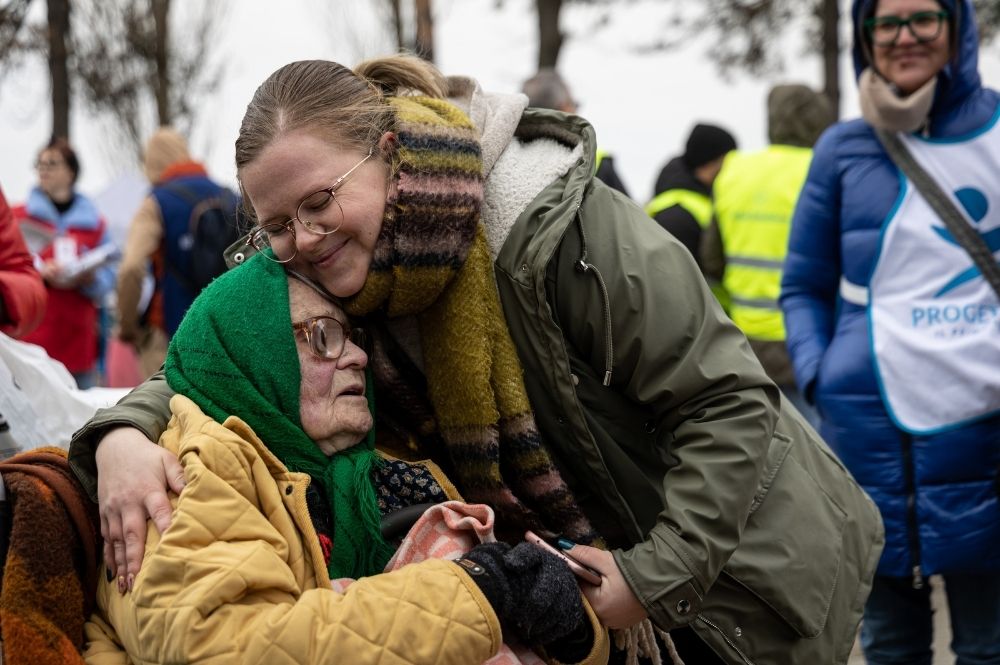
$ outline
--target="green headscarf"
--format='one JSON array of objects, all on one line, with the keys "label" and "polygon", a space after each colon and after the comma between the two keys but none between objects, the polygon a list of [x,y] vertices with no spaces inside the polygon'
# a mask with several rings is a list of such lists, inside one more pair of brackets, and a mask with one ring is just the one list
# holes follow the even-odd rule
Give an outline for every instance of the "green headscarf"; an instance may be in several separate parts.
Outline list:
[{"label": "green headscarf", "polygon": [[[381,572],[392,553],[379,532],[380,515],[369,472],[378,459],[374,451],[374,429],[361,444],[327,457],[303,431],[300,419],[300,390],[301,374],[292,326],[286,273],[281,265],[256,255],[241,266],[230,270],[215,280],[194,300],[169,345],[165,365],[167,381],[173,390],[191,399],[208,415],[222,424],[229,415],[242,417],[288,470],[306,473],[325,490],[332,511],[334,526],[334,545],[328,568],[331,578],[349,577],[357,578]],[[367,380],[367,395],[372,408],[371,379]]]}]

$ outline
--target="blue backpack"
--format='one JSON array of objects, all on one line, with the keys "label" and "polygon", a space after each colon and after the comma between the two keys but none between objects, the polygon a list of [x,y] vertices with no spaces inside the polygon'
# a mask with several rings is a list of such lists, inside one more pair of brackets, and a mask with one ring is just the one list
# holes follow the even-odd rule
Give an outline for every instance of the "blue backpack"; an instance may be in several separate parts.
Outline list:
[{"label": "blue backpack", "polygon": [[245,233],[240,197],[227,188],[221,187],[216,195],[206,198],[181,183],[170,183],[166,188],[190,204],[192,208],[186,233],[179,238],[178,247],[190,255],[190,266],[173,265],[167,260],[167,268],[173,277],[195,296],[216,277],[227,270],[223,252]]}]

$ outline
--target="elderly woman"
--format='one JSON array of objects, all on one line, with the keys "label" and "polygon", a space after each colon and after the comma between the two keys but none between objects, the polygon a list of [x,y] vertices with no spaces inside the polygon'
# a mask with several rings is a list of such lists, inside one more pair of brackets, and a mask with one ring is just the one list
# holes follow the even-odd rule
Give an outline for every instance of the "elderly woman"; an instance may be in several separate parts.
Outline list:
[{"label": "elderly woman", "polygon": [[[456,492],[436,466],[381,459],[374,450],[365,354],[340,307],[307,278],[287,279],[281,265],[258,257],[214,282],[194,304],[168,349],[166,379],[178,393],[171,401],[172,420],[160,443],[179,457],[188,483],[174,501],[173,523],[164,533],[148,528],[145,563],[138,577],[127,580],[132,593],[121,594],[111,576],[99,589],[99,611],[88,626],[87,662],[97,664],[119,662],[123,650],[133,662],[319,663],[349,660],[354,663],[400,662],[465,664],[483,662],[495,654],[503,639],[545,646],[550,657],[597,663],[606,658],[607,636],[586,614],[572,573],[558,559],[525,542],[514,548],[496,543],[477,545],[462,564],[433,558],[380,575],[392,551],[379,534],[379,516],[413,503],[442,501]],[[331,589],[331,578],[359,578],[341,594]],[[259,307],[273,314],[259,318]]]},{"label": "elderly woman", "polygon": [[964,215],[963,221],[997,251],[1000,155],[1000,95],[981,85],[977,64],[979,43],[971,0],[862,0],[853,3],[854,54],[863,118],[834,125],[820,140],[795,212],[783,282],[782,304],[797,381],[823,414],[823,435],[880,507],[886,529],[886,545],[862,623],[862,642],[869,664],[930,663],[933,626],[928,575],[943,574],[952,624],[952,647],[960,664],[1000,663],[1000,463],[1000,345],[998,296],[928,202],[930,197],[902,175],[875,130],[897,137]]}]

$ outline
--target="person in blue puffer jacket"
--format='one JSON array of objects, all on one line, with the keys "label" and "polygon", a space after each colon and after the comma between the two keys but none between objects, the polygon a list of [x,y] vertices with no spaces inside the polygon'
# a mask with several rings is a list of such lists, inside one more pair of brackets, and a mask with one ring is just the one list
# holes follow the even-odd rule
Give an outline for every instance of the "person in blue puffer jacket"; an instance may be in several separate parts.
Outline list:
[{"label": "person in blue puffer jacket", "polygon": [[862,624],[862,644],[869,663],[931,663],[932,620],[927,575],[943,574],[952,623],[952,647],[961,665],[1000,663],[1000,500],[996,484],[1000,458],[1000,307],[997,295],[920,194],[889,158],[875,133],[876,127],[897,133],[921,165],[946,191],[995,253],[1000,247],[1000,94],[981,85],[977,64],[978,36],[971,0],[854,0],[852,10],[855,43],[853,51],[863,118],[839,123],[821,136],[793,220],[781,298],[797,383],[822,412],[822,433],[881,509],[887,541]]}]

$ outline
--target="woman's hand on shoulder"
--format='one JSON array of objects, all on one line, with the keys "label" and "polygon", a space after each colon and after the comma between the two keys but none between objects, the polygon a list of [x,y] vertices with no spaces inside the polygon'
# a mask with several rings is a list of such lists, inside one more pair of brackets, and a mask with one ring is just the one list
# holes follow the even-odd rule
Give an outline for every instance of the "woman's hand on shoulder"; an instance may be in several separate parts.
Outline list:
[{"label": "woman's hand on shoulder", "polygon": [[145,547],[147,519],[152,519],[161,534],[171,523],[172,510],[167,489],[179,494],[185,484],[184,472],[176,456],[149,440],[141,430],[127,426],[112,429],[101,439],[96,452],[99,509],[105,561],[110,573],[117,577],[119,592],[130,589],[141,564]]},{"label": "woman's hand on shoulder", "polygon": [[624,578],[611,552],[579,544],[566,551],[567,555],[601,574],[602,582],[599,586],[586,583],[579,584],[583,593],[591,605],[598,618],[604,626],[614,629],[627,628],[646,619],[648,614]]}]

